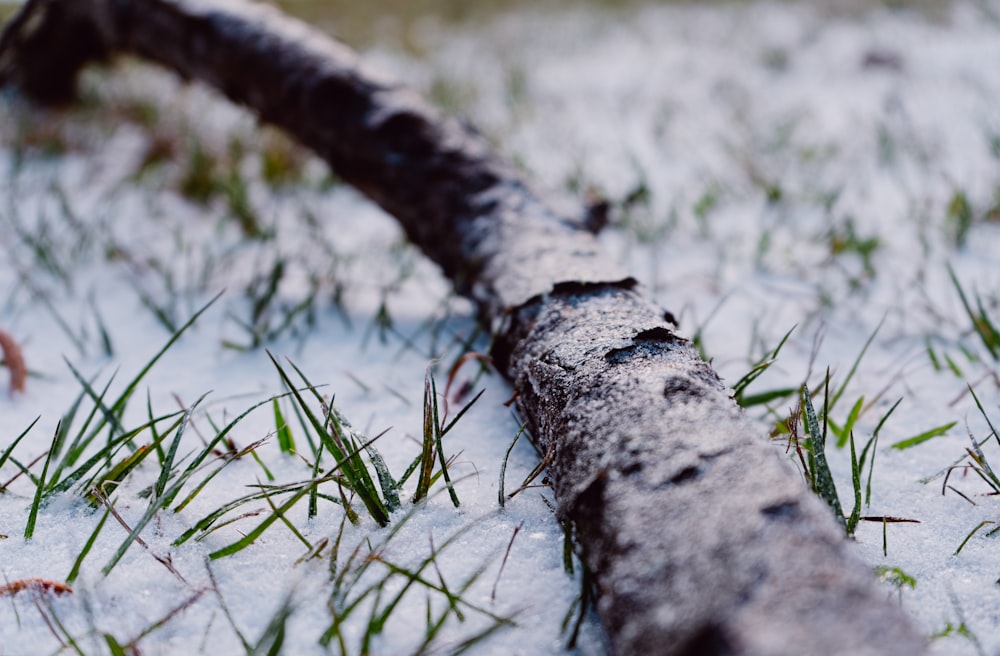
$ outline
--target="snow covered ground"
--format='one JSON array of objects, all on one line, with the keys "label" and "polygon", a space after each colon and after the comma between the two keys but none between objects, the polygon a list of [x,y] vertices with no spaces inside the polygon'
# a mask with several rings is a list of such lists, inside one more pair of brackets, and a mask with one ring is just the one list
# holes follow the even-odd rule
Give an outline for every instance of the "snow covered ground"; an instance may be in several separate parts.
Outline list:
[{"label": "snow covered ground", "polygon": [[[463,365],[457,379],[487,392],[442,440],[461,504],[456,510],[441,479],[433,483],[430,502],[407,515],[416,479],[406,482],[391,532],[365,517],[344,529],[338,487],[325,481],[316,518],[307,517],[307,497],[235,555],[207,559],[276,514],[268,499],[249,501],[225,517],[240,518],[197,541],[170,544],[208,513],[263,484],[308,481],[313,460],[290,398],[279,401],[300,453],[283,453],[270,402],[240,421],[232,433],[234,451],[266,438],[256,453],[233,460],[181,512],[158,512],[107,576],[102,571],[129,533],[111,516],[86,546],[105,514],[74,487],[41,505],[31,540],[23,539],[36,488],[17,463],[39,477],[57,424],[84,388],[70,369],[114,399],[188,317],[223,292],[138,385],[120,423],[127,432],[155,416],[195,406],[178,450],[174,479],[220,428],[246,409],[286,390],[264,349],[293,362],[348,419],[375,443],[397,479],[420,451],[425,371],[431,363],[439,389],[475,331],[467,304],[403,240],[390,219],[326,175],[324,168],[203,89],[181,87],[168,76],[130,65],[109,75],[89,74],[79,109],[45,114],[4,97],[0,137],[0,326],[21,343],[31,374],[24,394],[0,398],[0,454],[40,416],[0,469],[0,586],[34,577],[65,584],[81,553],[86,554],[70,593],[0,595],[0,654],[52,653],[72,640],[88,655],[131,643],[147,654],[197,650],[240,654],[282,637],[286,653],[320,653],[319,638],[347,613],[329,650],[360,654],[367,633],[374,653],[417,652],[441,615],[449,618],[428,651],[457,651],[464,640],[497,626],[471,653],[559,653],[568,640],[582,581],[564,570],[564,539],[543,487],[528,488],[498,509],[501,466],[519,425],[502,403],[510,393],[496,375],[479,377],[475,361]],[[774,3],[516,11],[453,26],[426,19],[403,28],[389,24],[368,55],[451,111],[465,113],[544,186],[569,198],[596,192],[614,203],[613,224],[602,238],[699,342],[720,372],[733,384],[795,327],[774,364],[746,393],[808,385],[818,399],[828,365],[838,390],[869,337],[875,336],[829,417],[842,426],[861,397],[854,433],[860,450],[897,399],[903,399],[879,432],[867,515],[915,519],[921,523],[860,522],[857,554],[886,578],[886,595],[907,608],[941,655],[1000,651],[1000,562],[990,530],[1000,519],[991,487],[969,466],[922,484],[954,463],[969,464],[970,435],[982,442],[991,432],[967,388],[971,384],[993,424],[1000,422],[1000,369],[960,301],[960,286],[985,332],[1000,324],[1000,3],[969,1],[916,9]],[[134,526],[146,512],[166,454],[153,454],[107,496],[124,523]],[[519,487],[538,459],[522,438],[505,466],[506,491]],[[766,435],[787,417],[794,396],[747,408]],[[853,501],[849,450],[830,445],[829,455],[845,507]],[[433,556],[378,632],[371,626],[412,572]],[[578,644],[582,654],[604,651],[599,626],[586,614]],[[943,434],[904,450],[890,445],[954,422]],[[69,432],[76,435],[93,403],[85,398]],[[986,463],[1000,461],[994,438],[981,446]],[[157,438],[148,427],[135,436],[136,448]],[[211,470],[195,473],[178,502]]]}]

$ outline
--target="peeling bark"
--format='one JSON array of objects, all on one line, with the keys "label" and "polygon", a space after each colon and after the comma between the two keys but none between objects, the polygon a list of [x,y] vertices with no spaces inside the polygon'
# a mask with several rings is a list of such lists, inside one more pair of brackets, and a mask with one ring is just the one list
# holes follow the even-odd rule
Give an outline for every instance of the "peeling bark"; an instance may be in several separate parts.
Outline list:
[{"label": "peeling bark", "polygon": [[918,654],[926,646],[902,611],[876,586],[870,571],[851,555],[841,530],[825,507],[746,419],[717,375],[644,295],[635,280],[605,256],[575,218],[560,216],[471,126],[439,114],[410,89],[379,74],[346,47],[269,7],[228,0],[30,0],[0,37],[0,84],[12,84],[42,103],[70,101],[76,74],[85,63],[125,52],[160,63],[184,77],[204,81],[287,131],[326,160],[335,172],[396,217],[408,235],[475,303],[496,334],[496,362],[517,389],[518,407],[539,447],[554,454],[550,470],[560,515],[573,521],[599,590],[598,609],[617,654]]}]

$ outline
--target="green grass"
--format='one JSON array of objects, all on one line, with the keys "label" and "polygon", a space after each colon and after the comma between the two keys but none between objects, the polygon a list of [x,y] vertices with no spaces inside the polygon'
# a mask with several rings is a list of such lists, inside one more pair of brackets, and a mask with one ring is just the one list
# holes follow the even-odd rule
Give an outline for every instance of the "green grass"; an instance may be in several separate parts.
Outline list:
[{"label": "green grass", "polygon": [[759,405],[764,405],[785,399],[797,392],[797,387],[781,387],[760,392],[750,395],[746,394],[746,388],[764,373],[776,362],[781,350],[795,329],[794,325],[781,339],[773,350],[760,359],[754,362],[750,370],[733,385],[734,398],[739,405],[744,408],[749,408]]},{"label": "green grass", "polygon": [[[470,587],[483,577],[492,557],[471,574],[454,582],[446,580],[437,564],[477,522],[472,522],[439,544],[431,543],[428,557],[411,567],[392,560],[386,553],[401,528],[438,492],[446,493],[458,507],[458,482],[449,471],[453,458],[446,455],[447,438],[482,395],[480,390],[452,413],[442,407],[432,367],[427,369],[424,384],[424,415],[421,451],[405,475],[395,479],[372,440],[357,431],[332,399],[326,399],[300,368],[268,354],[285,391],[254,403],[227,422],[216,423],[202,396],[178,412],[158,413],[148,394],[141,419],[130,419],[135,395],[151,370],[218,299],[213,299],[177,328],[160,349],[116,393],[114,373],[98,386],[67,360],[65,364],[81,389],[58,425],[46,451],[24,464],[17,455],[31,448],[28,438],[37,419],[0,451],[0,471],[17,468],[33,490],[24,537],[37,536],[38,519],[50,502],[67,496],[84,506],[97,507],[92,531],[76,553],[65,581],[76,582],[92,558],[95,546],[118,523],[125,534],[113,556],[102,565],[101,574],[108,577],[135,543],[184,583],[192,574],[173,567],[170,555],[151,546],[143,537],[170,514],[188,526],[171,542],[174,549],[191,548],[187,545],[212,540],[211,560],[230,558],[257,543],[265,533],[281,525],[301,542],[304,560],[326,557],[331,561],[331,626],[319,640],[346,653],[368,653],[407,594],[428,596],[427,630],[419,649],[437,649],[445,625],[483,617],[450,649],[467,650],[513,622],[466,597]],[[253,456],[267,475],[276,458],[300,458],[306,478],[289,483],[261,484],[198,517],[188,518],[187,508],[233,463]],[[85,636],[70,629],[56,606],[42,610],[61,644],[84,654],[87,636],[97,636],[111,653],[130,653],[191,606],[204,606],[203,591],[198,591],[137,634],[126,637],[95,624]],[[342,552],[340,533],[332,547],[329,538],[316,539],[293,511],[309,499],[309,517],[315,517],[319,500],[347,521],[360,522],[362,511],[375,526],[393,524],[373,548],[366,537],[351,556]],[[278,653],[284,643],[289,620],[302,605],[290,595],[261,630],[242,633],[228,617],[248,653]],[[259,410],[271,413],[277,449],[272,456],[257,455],[261,440],[239,448],[232,439],[244,418]],[[366,624],[363,641],[355,646],[344,643],[336,628],[347,620]],[[400,494],[411,472],[418,474],[414,497],[404,512]],[[450,394],[459,368],[479,354],[455,358],[444,395]],[[207,421],[213,432],[194,447],[194,421]],[[236,541],[217,537],[256,518]],[[151,477],[151,484],[137,492],[132,479]],[[123,505],[133,506],[127,517],[117,509]],[[382,571],[374,584],[368,582],[374,570]]]},{"label": "green grass", "polygon": [[984,299],[977,293],[973,295],[974,306],[950,265],[948,265],[948,272],[952,283],[958,295],[965,313],[972,324],[972,329],[979,338],[981,343],[993,360],[1000,360],[1000,332],[984,305]]},{"label": "green grass", "polygon": [[[826,422],[820,423],[807,386],[803,386],[801,390],[802,415],[805,420],[805,429],[808,436],[804,442],[805,458],[805,467],[804,472],[811,489],[830,506],[834,513],[834,517],[846,528],[846,524],[833,477],[826,460]],[[824,406],[823,418],[827,416],[829,406]]]},{"label": "green grass", "polygon": [[946,435],[958,422],[954,421],[947,424],[937,427],[929,429],[911,437],[899,441],[892,444],[892,448],[899,450],[904,450],[918,445],[940,436]]},{"label": "green grass", "polygon": [[953,611],[957,619],[957,623],[948,621],[943,628],[930,636],[932,641],[954,635],[962,638],[973,646],[976,652],[981,656],[985,656],[986,652],[983,647],[977,636],[970,628],[966,619],[964,611],[958,599],[953,592],[949,596]]},{"label": "green grass", "polygon": [[[32,538],[39,509],[54,496],[68,491],[75,486],[81,495],[91,495],[92,490],[101,490],[112,484],[117,484],[149,454],[156,450],[135,445],[135,437],[151,426],[176,417],[176,412],[155,419],[134,429],[126,429],[122,423],[126,407],[140,382],[166,352],[212,303],[213,299],[172,336],[127,385],[122,393],[108,404],[104,400],[112,381],[99,393],[67,361],[67,365],[84,390],[58,424],[44,460],[41,473],[34,481],[35,491],[24,532],[25,538]],[[162,494],[183,429],[185,419],[181,417],[155,443],[159,444],[172,431],[176,431],[172,447],[157,484],[157,491]],[[79,407],[85,397],[94,403],[92,409],[75,432],[73,428]],[[103,446],[91,447],[105,430],[106,436]],[[114,460],[123,449],[132,452],[118,461]]]},{"label": "green grass", "polygon": [[879,566],[875,568],[876,576],[882,581],[896,588],[898,592],[900,603],[902,603],[903,588],[915,589],[918,581],[898,567],[886,566]]},{"label": "green grass", "polygon": [[[989,432],[983,439],[979,440],[969,432],[970,445],[966,450],[967,461],[964,457],[949,467],[942,483],[942,495],[949,489],[954,492],[972,504],[977,505],[973,500],[959,490],[948,483],[951,473],[957,470],[961,470],[966,473],[971,471],[986,485],[986,494],[992,496],[1000,495],[1000,479],[994,471],[983,449],[991,441],[996,441],[1000,446],[1000,436],[994,426],[990,417],[984,408],[978,396],[970,385],[969,390],[981,415],[989,428]],[[996,524],[996,520],[986,519],[977,524],[964,538],[955,550],[954,555],[959,555],[973,537],[983,529]],[[1000,526],[984,532],[986,537],[993,537],[1000,532]]]},{"label": "green grass", "polygon": [[[772,435],[785,435],[789,451],[798,462],[809,488],[829,505],[836,519],[848,535],[854,534],[860,521],[882,522],[884,531],[887,523],[913,522],[917,520],[894,517],[862,515],[863,508],[871,505],[872,487],[879,436],[886,422],[902,402],[902,398],[898,400],[884,413],[859,453],[855,441],[854,425],[863,403],[863,396],[854,404],[843,427],[838,430],[847,435],[844,446],[848,446],[851,472],[850,486],[853,502],[850,515],[845,514],[833,473],[827,460],[828,432],[838,425],[829,418],[831,396],[829,385],[831,377],[828,369],[824,381],[824,402],[819,413],[816,409],[809,388],[804,383],[798,391],[799,402],[786,419],[779,422]],[[804,431],[800,434],[800,422]]]},{"label": "green grass", "polygon": [[[317,477],[281,485],[258,485],[250,493],[231,500],[194,523],[172,545],[182,549],[189,540],[204,541],[220,529],[262,515],[259,511],[233,516],[264,501],[263,519],[239,539],[209,553],[210,560],[232,557],[257,542],[264,532],[280,522],[302,543],[303,559],[329,558],[331,626],[317,639],[328,648],[346,654],[368,654],[407,595],[425,594],[428,604],[427,627],[418,650],[436,649],[446,624],[478,618],[472,629],[449,648],[468,650],[495,632],[513,625],[514,621],[465,596],[473,584],[480,580],[497,554],[484,561],[475,571],[455,581],[447,581],[437,563],[486,517],[467,524],[437,545],[431,537],[427,556],[413,566],[398,563],[387,555],[402,529],[438,491],[449,495],[458,506],[456,482],[448,473],[443,440],[482,395],[476,394],[449,419],[440,411],[435,380],[429,368],[425,380],[424,448],[416,463],[423,481],[417,485],[420,495],[386,532],[369,534],[348,554],[343,548],[344,521],[360,519],[351,509],[363,507],[375,525],[388,524],[401,503],[398,495],[403,481],[396,482],[370,440],[356,431],[334,403],[325,399],[296,365],[288,363],[301,385],[295,387],[289,370],[270,357],[287,393],[256,402],[216,432],[204,445],[188,453],[193,416],[206,414],[200,398],[181,412],[151,419],[135,428],[126,427],[125,408],[136,386],[181,335],[175,334],[113,401],[107,401],[110,384],[99,392],[77,373],[83,392],[66,415],[66,424],[75,425],[88,400],[94,406],[76,432],[60,425],[33,481],[35,492],[25,537],[31,537],[45,502],[65,494],[104,506],[90,535],[77,554],[65,581],[76,582],[101,533],[107,533],[108,517],[114,517],[128,535],[101,571],[107,577],[132,545],[138,544],[183,582],[188,578],[173,566],[169,557],[155,551],[141,537],[151,523],[163,514],[183,514],[183,509],[228,465],[253,452],[261,442],[234,452],[229,436],[245,417],[260,408],[270,408],[280,438],[276,458],[297,458],[293,429],[285,421],[280,405],[292,401],[302,431],[311,432],[310,450],[302,454],[317,460],[303,463],[304,469],[315,471],[321,459],[328,460]],[[225,614],[248,654],[281,652],[290,618],[302,605],[289,594],[254,640],[238,628],[227,610]],[[312,493],[341,511],[340,529],[334,540],[308,538],[289,512]],[[112,653],[128,653],[193,605],[203,605],[204,590],[198,590],[171,611],[129,639],[94,625],[90,629]],[[139,494],[149,505],[130,524],[115,508],[130,475],[153,468],[154,482]],[[60,641],[83,654],[84,637],[69,629],[55,606],[43,610]],[[360,644],[347,645],[338,628],[347,621],[364,625]],[[35,423],[3,450],[0,467],[14,461],[13,454]],[[106,431],[111,435],[103,445],[90,436]],[[85,462],[74,470],[67,453]],[[440,478],[446,482],[437,492],[430,486]],[[124,497],[134,503],[133,486]],[[183,327],[189,329],[201,311]]]}]

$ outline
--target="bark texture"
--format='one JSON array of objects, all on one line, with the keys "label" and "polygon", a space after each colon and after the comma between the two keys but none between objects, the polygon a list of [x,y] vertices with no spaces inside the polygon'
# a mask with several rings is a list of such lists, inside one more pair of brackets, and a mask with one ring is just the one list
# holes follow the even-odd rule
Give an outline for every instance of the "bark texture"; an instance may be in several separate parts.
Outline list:
[{"label": "bark texture", "polygon": [[798,475],[749,424],[714,371],[643,296],[635,280],[601,253],[593,236],[579,228],[579,219],[559,215],[471,126],[439,114],[411,90],[373,71],[353,51],[270,7],[229,0],[30,0],[0,36],[0,80],[45,103],[71,100],[76,73],[88,62],[127,52],[159,63],[186,77],[204,81],[284,129],[325,159],[334,171],[396,217],[408,235],[475,303],[497,334],[496,361],[517,389],[519,409],[539,447],[554,454],[550,470],[560,514],[573,520],[599,589],[598,608],[615,652],[623,654],[917,654],[926,646],[900,609],[876,586],[869,570],[853,558],[828,508],[806,490]]}]

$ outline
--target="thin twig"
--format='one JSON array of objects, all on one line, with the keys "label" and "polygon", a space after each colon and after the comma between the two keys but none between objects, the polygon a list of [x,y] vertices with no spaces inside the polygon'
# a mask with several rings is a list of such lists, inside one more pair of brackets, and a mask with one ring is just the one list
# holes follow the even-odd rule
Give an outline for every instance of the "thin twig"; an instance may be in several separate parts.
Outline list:
[{"label": "thin twig", "polygon": [[[134,541],[144,548],[150,555],[164,566],[184,584],[188,585],[187,581],[173,565],[169,555],[165,557],[156,554],[140,536],[136,535]],[[102,491],[95,488],[90,493],[96,498],[105,506],[112,515],[129,534],[132,534],[132,529],[124,519],[117,511],[109,501]]]},{"label": "thin twig", "polygon": [[503,572],[511,551],[515,538],[522,528],[524,524],[523,520],[515,529],[508,544],[492,589],[491,596],[491,601],[495,601],[498,584]]}]

